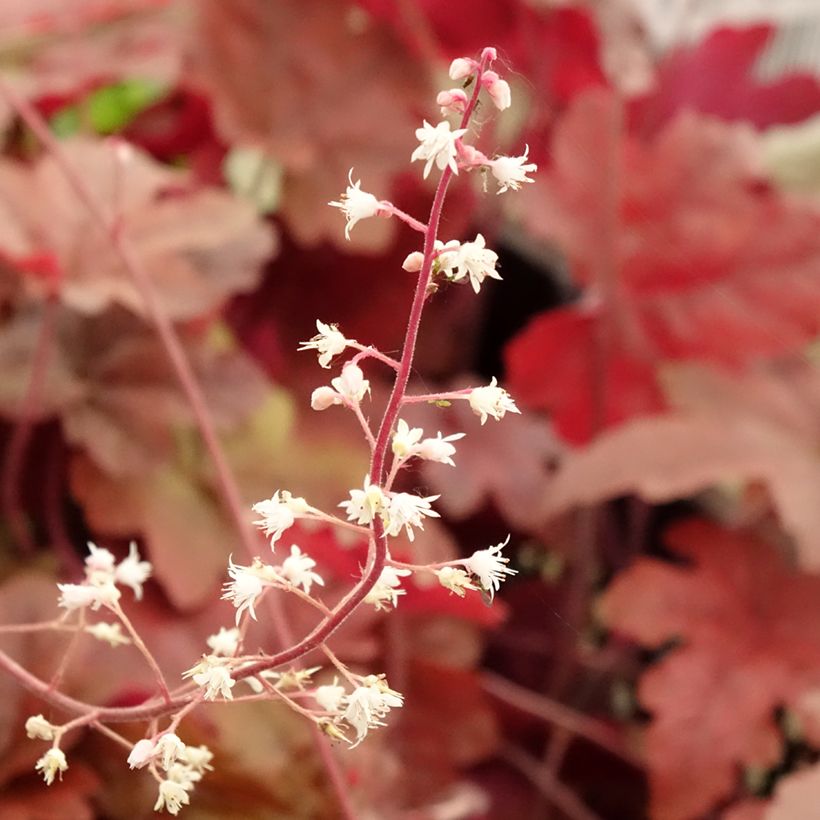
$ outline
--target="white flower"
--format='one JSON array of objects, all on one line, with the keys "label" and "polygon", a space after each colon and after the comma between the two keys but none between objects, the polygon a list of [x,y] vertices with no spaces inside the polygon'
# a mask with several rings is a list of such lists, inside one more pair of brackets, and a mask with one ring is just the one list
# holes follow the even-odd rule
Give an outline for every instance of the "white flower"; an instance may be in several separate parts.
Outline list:
[{"label": "white flower", "polygon": [[462,569],[450,566],[446,566],[436,571],[439,582],[442,586],[460,597],[465,597],[465,590],[479,590],[471,581],[469,575]]},{"label": "white flower", "polygon": [[331,385],[343,399],[350,403],[359,403],[370,389],[369,381],[365,379],[362,370],[356,364],[348,363],[343,366],[341,375],[331,380]]},{"label": "white flower", "polygon": [[112,623],[101,622],[85,627],[85,631],[97,639],[107,643],[114,648],[120,645],[127,645],[131,643],[130,638],[123,634],[120,623]]},{"label": "white flower", "polygon": [[213,754],[206,746],[202,745],[197,747],[190,746],[186,746],[181,758],[187,764],[196,771],[203,772],[206,770],[214,770],[210,763],[213,758]]},{"label": "white flower", "polygon": [[365,476],[362,490],[356,489],[350,490],[350,499],[339,504],[346,512],[348,520],[361,525],[369,525],[377,514],[383,510],[386,502],[385,497],[380,487],[370,483],[369,476]]},{"label": "white flower", "polygon": [[236,682],[232,677],[228,666],[229,660],[212,655],[208,656],[203,656],[202,660],[195,666],[183,673],[182,678],[191,677],[196,684],[205,689],[203,696],[205,700],[215,700],[218,696],[228,700],[234,699],[231,690]]},{"label": "white flower", "polygon": [[455,175],[459,172],[456,160],[457,151],[455,142],[466,133],[468,129],[458,129],[451,132],[449,122],[443,121],[434,127],[425,120],[422,127],[416,130],[416,136],[420,143],[411,156],[411,161],[426,160],[423,176],[427,178],[434,162],[440,171],[449,166]]},{"label": "white flower", "polygon": [[303,553],[297,545],[291,545],[291,555],[283,563],[279,569],[282,576],[293,585],[297,587],[301,586],[306,594],[310,594],[310,588],[313,582],[324,587],[324,582],[320,575],[311,570],[316,566],[316,561]]},{"label": "white flower", "polygon": [[183,756],[186,748],[185,744],[181,740],[175,733],[167,732],[160,737],[155,744],[154,755],[162,757],[162,766],[167,771],[177,759]]},{"label": "white flower", "polygon": [[490,384],[483,387],[473,388],[469,396],[469,403],[474,413],[480,417],[482,426],[486,421],[490,415],[496,420],[500,420],[507,412],[520,413],[513,400],[507,391],[497,385],[497,381],[494,376]]},{"label": "white flower", "polygon": [[271,548],[285,531],[293,525],[296,519],[309,511],[310,507],[303,497],[293,497],[289,491],[276,491],[271,498],[255,503],[252,507],[253,511],[262,517],[253,523],[264,531],[266,535],[271,537]]},{"label": "white flower", "polygon": [[455,253],[455,257],[450,262],[450,267],[454,269],[451,275],[454,281],[459,281],[467,275],[474,290],[477,294],[485,278],[489,277],[500,280],[500,276],[495,269],[498,257],[494,251],[486,249],[484,236],[479,233],[474,241],[462,243]]},{"label": "white flower", "polygon": [[373,604],[377,610],[389,611],[397,606],[398,596],[406,594],[406,591],[400,588],[400,578],[411,575],[411,571],[406,569],[398,569],[386,565],[382,570],[378,580],[368,593],[364,600],[365,603]]},{"label": "white flower", "polygon": [[464,563],[468,570],[477,577],[483,589],[489,593],[491,600],[500,587],[500,583],[505,580],[505,576],[517,574],[517,571],[506,566],[509,561],[508,557],[500,557],[501,550],[509,543],[509,537],[503,542],[484,550],[477,551],[468,559]]},{"label": "white flower", "polygon": [[458,433],[443,437],[441,432],[438,432],[436,438],[426,438],[417,446],[415,455],[423,459],[455,466],[452,457],[455,453],[456,449],[450,442],[459,440],[466,435],[463,433]]},{"label": "white flower", "polygon": [[50,741],[54,739],[57,727],[46,720],[42,714],[30,717],[26,720],[25,727],[26,734],[29,738]]},{"label": "white flower", "polygon": [[449,75],[450,79],[456,81],[470,76],[475,70],[476,64],[474,60],[467,58],[456,58],[451,63],[449,69]]},{"label": "white flower", "polygon": [[504,80],[499,78],[498,74],[493,71],[486,71],[482,77],[482,84],[487,90],[494,104],[498,110],[504,110],[510,107],[511,103],[511,92],[509,84]]},{"label": "white flower", "polygon": [[230,558],[228,574],[233,580],[224,584],[222,599],[231,601],[237,609],[236,616],[236,622],[238,626],[243,611],[247,609],[251,617],[256,620],[254,606],[258,598],[264,590],[265,584],[260,576],[256,567],[248,567],[234,564]]},{"label": "white flower", "polygon": [[196,770],[185,763],[178,761],[171,766],[167,773],[167,780],[177,784],[187,791],[192,791],[197,783],[202,779],[202,773]]},{"label": "white flower", "polygon": [[499,184],[498,195],[510,189],[518,190],[522,183],[530,183],[534,181],[525,175],[537,171],[538,166],[534,163],[527,163],[528,155],[528,146],[525,146],[525,151],[523,155],[516,157],[500,156],[488,163],[492,174]]},{"label": "white flower", "polygon": [[392,440],[392,452],[399,458],[404,459],[414,454],[424,431],[420,428],[410,428],[406,421],[399,419]]},{"label": "white flower", "polygon": [[320,411],[327,409],[331,406],[338,405],[343,403],[342,399],[337,392],[328,386],[320,386],[313,391],[311,395],[311,407],[313,410]]},{"label": "white flower", "polygon": [[101,573],[111,575],[114,569],[115,559],[114,555],[107,549],[97,547],[93,542],[86,542],[90,552],[85,561],[86,572],[94,574]]},{"label": "white flower", "polygon": [[319,332],[308,341],[300,343],[299,351],[314,349],[319,353],[319,365],[324,368],[329,368],[331,359],[345,350],[349,342],[335,325],[330,325],[317,320],[316,327]]},{"label": "white flower", "polygon": [[89,606],[94,610],[98,610],[101,605],[117,603],[121,594],[113,583],[107,582],[98,584],[84,584],[80,585],[70,584],[57,584],[61,594],[57,604],[69,610],[79,609]]},{"label": "white flower", "polygon": [[319,686],[314,693],[314,697],[318,705],[325,711],[330,712],[334,712],[338,710],[342,701],[346,694],[346,689],[339,685],[335,676],[332,684]]},{"label": "white flower", "polygon": [[117,583],[131,587],[137,600],[141,600],[143,592],[142,586],[152,573],[152,564],[147,561],[141,561],[137,548],[137,544],[132,541],[129,546],[129,555],[117,565],[115,572],[115,579]]},{"label": "white flower", "polygon": [[169,814],[176,816],[182,805],[188,805],[190,801],[189,794],[184,786],[171,780],[162,780],[159,785],[159,789],[158,798],[154,806],[154,811],[167,810]]},{"label": "white flower", "polygon": [[50,748],[37,762],[34,769],[41,772],[47,785],[51,785],[53,783],[55,776],[59,773],[60,780],[62,780],[62,773],[67,770],[68,766],[65,754],[58,748]]},{"label": "white flower", "polygon": [[403,706],[403,697],[400,693],[388,688],[386,683],[383,679],[371,675],[363,680],[363,685],[357,688],[344,698],[345,711],[343,715],[343,720],[355,730],[357,736],[355,746],[365,738],[369,729],[385,725],[382,720],[392,708],[397,708]]},{"label": "white flower", "polygon": [[352,228],[362,219],[376,216],[381,208],[380,201],[373,195],[360,189],[361,181],[352,182],[352,167],[349,172],[349,179],[350,183],[340,201],[332,201],[328,204],[342,210],[346,218],[345,236],[349,241]]},{"label": "white flower", "polygon": [[141,768],[148,764],[157,754],[157,749],[153,741],[144,737],[134,745],[127,759],[127,763],[131,769]]},{"label": "white flower", "polygon": [[407,255],[407,256],[402,264],[403,269],[408,272],[419,272],[423,266],[424,254],[419,251],[414,251]]},{"label": "white flower", "polygon": [[238,649],[240,637],[240,631],[237,627],[228,629],[220,627],[219,632],[210,636],[205,640],[214,655],[218,655],[230,657],[234,655]]},{"label": "white flower", "polygon": [[414,541],[413,526],[423,529],[423,516],[434,517],[439,517],[438,513],[431,508],[431,502],[439,498],[439,495],[428,497],[422,497],[407,493],[390,493],[388,506],[383,512],[386,534],[393,536],[398,536],[404,527],[409,540]]}]

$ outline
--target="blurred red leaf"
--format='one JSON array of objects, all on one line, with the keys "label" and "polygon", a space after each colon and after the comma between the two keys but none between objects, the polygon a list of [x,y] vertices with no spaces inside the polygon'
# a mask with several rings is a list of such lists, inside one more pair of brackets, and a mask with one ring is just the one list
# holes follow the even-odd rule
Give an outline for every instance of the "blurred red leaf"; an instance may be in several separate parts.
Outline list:
[{"label": "blurred red leaf", "polygon": [[683,567],[644,558],[618,577],[601,600],[601,613],[609,628],[653,649],[675,640],[681,642],[644,674],[639,687],[640,700],[653,716],[647,732],[647,754],[652,794],[652,817],[656,820],[688,820],[699,817],[734,789],[739,765],[770,767],[780,759],[782,739],[775,720],[775,709],[798,701],[804,692],[820,683],[820,579],[799,574],[770,545],[705,521],[690,520],[668,530],[666,540],[670,550],[691,564]]}]

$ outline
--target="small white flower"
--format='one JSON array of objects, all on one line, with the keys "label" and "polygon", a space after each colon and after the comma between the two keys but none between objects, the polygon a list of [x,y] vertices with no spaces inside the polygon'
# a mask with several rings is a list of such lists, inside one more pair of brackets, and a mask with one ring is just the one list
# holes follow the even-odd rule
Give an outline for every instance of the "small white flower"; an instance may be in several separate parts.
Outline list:
[{"label": "small white flower", "polygon": [[410,428],[406,421],[399,419],[392,440],[392,451],[398,458],[403,459],[408,457],[414,454],[423,434],[422,428]]},{"label": "small white flower", "polygon": [[197,772],[212,771],[213,769],[209,762],[213,759],[213,754],[206,746],[202,745],[197,747],[190,746],[186,746],[184,752],[181,756],[181,759]]},{"label": "small white flower", "polygon": [[271,498],[255,503],[252,507],[253,511],[262,517],[253,523],[265,532],[271,539],[272,548],[284,532],[293,525],[297,518],[309,512],[310,508],[304,498],[292,496],[290,492],[284,490],[275,492]]},{"label": "small white flower", "polygon": [[185,744],[181,740],[175,733],[167,732],[160,737],[155,744],[154,755],[162,757],[162,766],[167,771],[177,759],[183,756],[186,748]]},{"label": "small white flower", "polygon": [[439,498],[439,495],[428,497],[422,497],[407,493],[390,493],[388,506],[383,512],[386,534],[393,536],[398,536],[404,527],[409,540],[414,541],[413,526],[423,529],[423,516],[440,517],[438,513],[431,508],[431,502]]},{"label": "small white flower", "polygon": [[54,739],[56,733],[57,727],[46,720],[42,714],[29,717],[25,723],[25,729],[27,736],[31,739],[37,739],[50,741]]},{"label": "small white flower", "polygon": [[114,569],[115,559],[114,555],[107,549],[97,547],[93,542],[87,542],[89,553],[85,560],[86,573],[102,573],[111,575]]},{"label": "small white flower", "polygon": [[108,643],[111,647],[115,648],[121,645],[127,645],[131,643],[130,638],[122,633],[121,623],[112,623],[100,622],[85,627],[85,631],[90,634],[98,640]]},{"label": "small white flower", "polygon": [[538,166],[534,163],[527,163],[528,155],[528,146],[525,146],[525,151],[523,155],[517,157],[499,156],[488,163],[492,174],[495,178],[499,185],[498,195],[510,189],[515,190],[520,189],[522,183],[531,183],[535,181],[526,176],[526,174],[536,172]]},{"label": "small white flower", "polygon": [[57,584],[61,594],[58,601],[58,605],[69,610],[79,609],[89,606],[94,610],[98,610],[102,604],[112,604],[119,600],[120,593],[113,583],[91,584],[86,583],[81,585],[71,584]]},{"label": "small white flower", "polygon": [[159,789],[158,798],[154,806],[154,811],[159,811],[164,808],[171,815],[176,816],[183,805],[188,805],[190,801],[189,794],[184,786],[171,780],[162,780],[159,785]]},{"label": "small white flower", "polygon": [[494,376],[490,384],[483,387],[473,388],[469,396],[469,403],[474,413],[480,416],[482,426],[490,416],[499,421],[507,412],[514,413],[520,413],[513,400],[507,391],[497,385],[497,381]]},{"label": "small white flower", "polygon": [[467,58],[456,58],[451,63],[449,69],[449,76],[451,80],[456,81],[463,79],[469,76],[475,71],[476,65],[474,60]]},{"label": "small white flower", "polygon": [[203,656],[202,660],[195,666],[183,673],[182,678],[189,677],[199,686],[205,689],[203,696],[205,700],[215,700],[218,696],[230,701],[234,698],[231,690],[237,682],[231,677],[228,659],[212,656]]},{"label": "small white flower", "polygon": [[454,174],[458,174],[456,141],[466,133],[468,129],[457,129],[451,132],[449,122],[443,121],[435,126],[430,125],[425,119],[423,127],[416,130],[416,136],[420,143],[411,156],[411,161],[426,160],[423,176],[426,180],[434,162],[440,171],[449,166]]},{"label": "small white flower", "polygon": [[435,572],[437,576],[440,584],[446,589],[460,597],[465,597],[465,590],[479,590],[471,581],[467,573],[462,569],[449,566],[445,566]]},{"label": "small white flower", "polygon": [[282,564],[279,571],[286,580],[294,586],[302,588],[306,594],[310,594],[310,588],[313,583],[324,586],[323,578],[311,569],[316,566],[316,561],[303,553],[297,545],[291,545],[291,555]]},{"label": "small white flower", "polygon": [[314,349],[319,353],[319,363],[322,368],[329,368],[331,359],[345,350],[349,342],[339,330],[336,325],[326,324],[317,319],[316,326],[319,332],[308,341],[300,343],[299,351]]},{"label": "small white flower", "polygon": [[225,627],[220,627],[219,632],[210,636],[205,640],[214,655],[219,655],[229,657],[233,656],[237,652],[240,638],[240,630],[237,628],[226,629]]},{"label": "small white flower", "polygon": [[366,736],[369,729],[385,725],[382,720],[392,708],[397,708],[403,706],[403,697],[400,693],[388,688],[386,682],[382,679],[371,675],[363,680],[363,685],[357,688],[344,698],[345,711],[343,715],[343,720],[356,731],[356,741],[353,745],[358,745]]},{"label": "small white flower", "polygon": [[331,385],[343,399],[350,403],[357,403],[361,401],[366,393],[370,391],[369,381],[365,379],[362,370],[356,364],[348,363],[343,366],[341,375],[331,380]]},{"label": "small white flower", "polygon": [[361,525],[369,525],[377,514],[384,509],[386,502],[385,497],[380,487],[370,483],[369,476],[365,476],[363,490],[355,489],[350,490],[350,499],[339,504],[346,512],[348,520]]},{"label": "small white flower", "polygon": [[415,455],[426,460],[455,466],[452,457],[456,452],[456,448],[449,442],[458,441],[466,435],[463,433],[458,433],[443,437],[441,432],[438,432],[436,438],[428,438],[423,440],[416,449]]},{"label": "small white flower", "polygon": [[127,759],[127,763],[131,769],[142,768],[150,762],[157,755],[157,748],[151,739],[143,738],[134,745]]},{"label": "small white flower", "polygon": [[141,599],[143,593],[142,586],[152,573],[152,566],[150,562],[141,560],[137,548],[137,544],[132,541],[129,546],[129,555],[117,565],[115,572],[115,579],[117,583],[130,587],[133,591],[137,600]]},{"label": "small white flower", "polygon": [[256,621],[256,616],[254,608],[256,601],[265,589],[265,584],[260,576],[257,568],[233,564],[232,559],[229,559],[229,568],[228,573],[232,580],[224,585],[222,599],[231,601],[236,608],[236,622],[238,626],[243,611],[247,609],[251,617]]},{"label": "small white flower", "polygon": [[324,410],[334,405],[339,405],[343,403],[341,396],[329,386],[320,386],[313,391],[311,395],[311,409],[318,411]]},{"label": "small white flower", "polygon": [[167,773],[167,780],[177,784],[187,791],[192,791],[197,783],[202,779],[202,773],[194,769],[183,762],[178,761],[171,766]]},{"label": "small white flower", "polygon": [[359,220],[376,216],[382,208],[379,201],[373,194],[360,190],[361,180],[357,180],[354,184],[352,178],[352,167],[349,172],[349,179],[350,183],[340,201],[331,201],[328,205],[342,209],[346,219],[345,233],[346,239],[350,240],[350,232]]},{"label": "small white flower", "polygon": [[319,686],[314,693],[314,697],[317,703],[324,711],[331,712],[336,712],[340,707],[342,701],[346,694],[345,687],[338,685],[338,681],[335,676],[332,684]]},{"label": "small white flower", "polygon": [[464,563],[468,570],[477,577],[483,589],[489,593],[491,600],[500,587],[500,583],[509,575],[517,574],[516,570],[511,569],[507,566],[509,559],[500,555],[501,551],[509,542],[509,535],[504,542],[484,550],[477,551],[468,559]]},{"label": "small white flower", "polygon": [[423,266],[424,254],[419,251],[414,251],[407,255],[407,256],[402,264],[403,269],[408,272],[419,272]]},{"label": "small white flower", "polygon": [[474,290],[477,294],[485,278],[489,277],[500,280],[500,276],[495,269],[498,257],[494,251],[486,248],[484,236],[479,233],[474,241],[462,243],[455,253],[455,257],[451,262],[450,266],[453,270],[451,276],[454,281],[459,281],[467,275]]},{"label": "small white flower", "polygon": [[398,596],[406,594],[406,591],[400,588],[400,578],[411,575],[411,571],[406,569],[399,569],[389,566],[384,566],[378,579],[365,598],[364,602],[374,605],[377,611],[388,611],[397,607]]},{"label": "small white flower", "polygon": [[56,776],[59,772],[59,779],[62,780],[62,773],[67,770],[68,764],[64,753],[58,748],[51,748],[36,762],[35,770],[41,772],[44,778],[45,783],[50,786],[53,782]]}]

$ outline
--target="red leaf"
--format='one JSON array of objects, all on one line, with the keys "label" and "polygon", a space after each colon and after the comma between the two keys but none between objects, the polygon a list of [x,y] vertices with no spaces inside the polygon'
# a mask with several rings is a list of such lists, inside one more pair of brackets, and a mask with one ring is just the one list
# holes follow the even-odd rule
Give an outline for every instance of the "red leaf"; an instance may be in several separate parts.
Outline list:
[{"label": "red leaf", "polygon": [[672,528],[667,534],[668,547],[692,564],[683,568],[652,559],[642,559],[616,579],[601,601],[601,613],[611,628],[648,647],[659,647],[674,639],[682,642],[643,675],[638,695],[653,717],[647,733],[647,753],[652,793],[652,817],[658,820],[688,820],[699,817],[734,788],[738,765],[771,767],[781,755],[781,738],[774,718],[777,707],[792,704],[820,681],[820,579],[795,572],[770,545],[704,521],[692,520]]}]

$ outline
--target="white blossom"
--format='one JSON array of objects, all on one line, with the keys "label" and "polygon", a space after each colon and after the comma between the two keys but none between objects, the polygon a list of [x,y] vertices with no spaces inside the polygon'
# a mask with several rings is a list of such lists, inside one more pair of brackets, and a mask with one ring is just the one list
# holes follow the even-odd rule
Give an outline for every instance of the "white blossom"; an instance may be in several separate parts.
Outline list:
[{"label": "white blossom", "polygon": [[87,574],[92,574],[101,573],[110,575],[114,572],[115,557],[108,549],[98,547],[92,542],[86,542],[89,549],[89,554],[85,559],[85,565]]},{"label": "white blossom", "polygon": [[345,510],[348,520],[361,525],[368,525],[373,521],[374,517],[384,509],[386,502],[385,496],[379,486],[371,484],[369,476],[365,476],[363,489],[351,489],[349,500],[341,502],[338,506]]},{"label": "white blossom", "polygon": [[34,716],[30,716],[25,723],[25,729],[27,736],[31,739],[37,739],[50,741],[54,739],[58,727],[46,720],[42,714],[39,714]]},{"label": "white blossom", "polygon": [[253,504],[252,508],[261,518],[253,523],[265,532],[271,539],[272,548],[284,532],[293,525],[296,519],[309,511],[310,507],[303,497],[293,497],[289,491],[276,491],[270,499],[266,499]]},{"label": "white blossom", "polygon": [[320,386],[313,391],[311,395],[311,399],[310,403],[313,410],[320,411],[327,409],[334,405],[339,405],[343,403],[341,396],[329,386]]},{"label": "white blossom", "polygon": [[411,161],[426,160],[423,176],[426,180],[434,162],[440,171],[449,166],[454,174],[458,174],[456,141],[466,133],[468,129],[457,129],[451,132],[449,122],[443,121],[435,126],[430,125],[425,119],[423,127],[416,130],[416,136],[420,143],[411,156]]},{"label": "white blossom", "polygon": [[183,673],[182,678],[189,677],[199,686],[205,689],[203,696],[205,700],[215,700],[218,696],[228,700],[233,699],[232,689],[236,682],[231,675],[228,659],[211,655],[203,657],[201,661],[190,669]]},{"label": "white blossom", "polygon": [[450,442],[459,440],[466,435],[463,433],[457,433],[444,437],[439,430],[436,438],[427,438],[421,441],[414,454],[425,460],[447,464],[451,466],[455,466],[452,457],[456,452],[456,448]]},{"label": "white blossom", "polygon": [[90,634],[98,640],[108,643],[111,647],[115,648],[121,645],[127,645],[131,643],[130,638],[122,633],[121,623],[114,623],[100,622],[95,624],[86,626],[84,631]]},{"label": "white blossom", "polygon": [[489,161],[488,165],[499,186],[498,195],[510,189],[515,190],[520,189],[522,183],[530,183],[534,181],[526,176],[526,174],[536,172],[538,166],[534,163],[527,163],[528,155],[528,146],[525,146],[525,151],[523,155],[517,157],[501,156]]},{"label": "white blossom", "polygon": [[431,508],[431,502],[439,498],[439,495],[428,497],[422,497],[407,493],[391,493],[388,505],[382,515],[385,525],[385,530],[388,535],[397,536],[404,527],[409,540],[414,541],[413,526],[423,529],[423,516],[439,517],[438,513]]},{"label": "white blossom", "polygon": [[98,610],[101,605],[112,605],[119,600],[121,594],[111,581],[97,584],[86,583],[81,585],[71,584],[57,584],[61,594],[58,601],[58,605],[69,610],[79,609],[89,606],[94,610]]},{"label": "white blossom", "polygon": [[171,815],[176,816],[182,805],[188,805],[190,801],[189,794],[184,786],[171,780],[162,780],[159,785],[159,789],[158,798],[154,806],[154,811],[159,811],[164,808]]},{"label": "white blossom", "polygon": [[423,266],[424,254],[419,251],[414,251],[407,255],[402,264],[403,269],[408,272],[419,272]]},{"label": "white blossom", "polygon": [[370,389],[369,381],[365,379],[362,370],[355,364],[348,362],[343,366],[341,375],[331,380],[331,385],[341,397],[351,403],[359,403]]},{"label": "white blossom", "polygon": [[399,569],[386,565],[382,570],[378,579],[365,598],[364,602],[374,605],[377,610],[389,611],[397,606],[398,596],[406,594],[406,591],[400,588],[400,578],[411,575],[411,571],[406,569]]},{"label": "white blossom", "polygon": [[282,564],[279,571],[286,580],[294,586],[302,588],[306,594],[310,594],[310,589],[313,582],[324,587],[324,581],[321,576],[312,570],[317,562],[301,551],[297,545],[291,545],[291,555]]},{"label": "white blossom", "polygon": [[342,210],[346,219],[345,233],[346,239],[350,240],[350,232],[359,220],[375,216],[380,212],[381,204],[373,194],[360,190],[361,180],[352,181],[352,167],[349,172],[349,185],[339,201],[332,201],[328,203],[331,207],[336,207]]},{"label": "white blossom", "polygon": [[237,652],[240,638],[240,630],[237,628],[226,629],[225,627],[220,627],[219,632],[211,635],[205,640],[214,655],[219,655],[229,657],[233,656]]},{"label": "white blossom", "polygon": [[434,571],[442,587],[463,598],[466,590],[478,590],[478,588],[472,583],[468,574],[462,569],[450,566],[446,566]]},{"label": "white blossom", "polygon": [[318,360],[321,367],[329,369],[331,359],[345,350],[349,342],[336,325],[326,324],[317,319],[316,324],[318,333],[308,341],[300,343],[299,351],[314,349],[318,352],[319,356]]},{"label": "white blossom", "polygon": [[356,740],[354,746],[361,742],[366,736],[369,729],[385,725],[382,720],[392,708],[397,708],[403,706],[403,697],[399,692],[389,689],[384,679],[370,675],[362,681],[363,685],[358,687],[343,699],[344,709],[343,720],[356,731]]},{"label": "white blossom", "polygon": [[137,548],[137,544],[132,541],[129,546],[129,555],[117,565],[115,572],[115,579],[117,583],[130,587],[133,591],[137,600],[141,600],[143,592],[142,586],[152,573],[152,566],[150,562],[141,560]]},{"label": "white blossom", "polygon": [[35,770],[42,773],[45,783],[50,786],[53,782],[59,772],[59,779],[62,780],[62,773],[67,770],[68,764],[64,753],[58,748],[51,748],[36,762]]},{"label": "white blossom", "polygon": [[157,748],[153,741],[144,737],[134,745],[127,759],[127,763],[131,769],[141,768],[148,764],[157,754]]},{"label": "white blossom", "polygon": [[186,746],[180,758],[192,768],[196,771],[202,772],[213,769],[209,762],[213,759],[213,753],[209,750],[207,746],[201,745],[197,747],[191,746]]},{"label": "white blossom", "polygon": [[314,697],[317,703],[324,711],[331,712],[336,712],[340,707],[342,701],[346,694],[346,688],[338,684],[338,680],[335,676],[332,684],[319,686],[314,693]]},{"label": "white blossom", "polygon": [[463,79],[469,76],[475,71],[476,65],[474,60],[467,58],[456,58],[451,63],[449,69],[449,76],[451,80],[456,81]]},{"label": "white blossom", "polygon": [[480,417],[482,426],[490,416],[499,421],[507,412],[514,413],[520,413],[514,401],[507,391],[497,385],[497,381],[494,376],[489,385],[472,389],[469,396],[469,403],[473,412]]},{"label": "white blossom", "polygon": [[456,252],[454,259],[450,260],[450,266],[453,270],[452,279],[458,282],[467,275],[474,290],[477,294],[485,278],[489,277],[500,280],[500,276],[495,269],[498,257],[494,251],[486,248],[484,236],[479,233],[474,241],[462,243]]},{"label": "white blossom", "polygon": [[243,611],[247,609],[251,617],[256,621],[256,616],[254,608],[256,602],[266,586],[259,574],[257,566],[251,567],[233,564],[230,558],[228,574],[232,580],[224,585],[222,599],[230,601],[236,608],[236,622],[238,626]]},{"label": "white blossom", "polygon": [[392,452],[399,458],[403,459],[413,455],[423,435],[423,430],[420,428],[410,428],[406,421],[399,419],[394,433],[392,439]]},{"label": "white blossom", "polygon": [[167,780],[177,784],[187,791],[192,791],[197,783],[202,779],[202,773],[191,767],[184,762],[176,761],[167,772]]},{"label": "white blossom", "polygon": [[175,761],[185,753],[186,746],[176,734],[171,732],[167,732],[160,737],[155,744],[154,755],[162,757],[162,766],[167,771]]},{"label": "white blossom", "polygon": [[477,577],[483,589],[489,593],[491,600],[500,587],[500,583],[504,580],[507,575],[514,575],[518,571],[511,569],[507,566],[509,559],[500,555],[501,551],[509,542],[509,536],[505,541],[487,549],[474,552],[472,556],[464,562],[468,570]]}]

